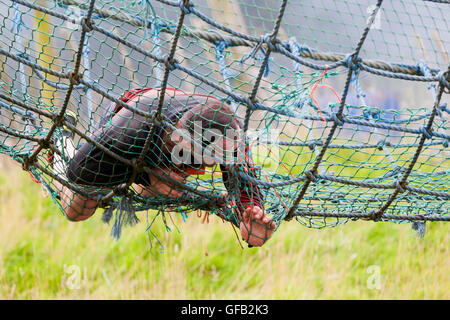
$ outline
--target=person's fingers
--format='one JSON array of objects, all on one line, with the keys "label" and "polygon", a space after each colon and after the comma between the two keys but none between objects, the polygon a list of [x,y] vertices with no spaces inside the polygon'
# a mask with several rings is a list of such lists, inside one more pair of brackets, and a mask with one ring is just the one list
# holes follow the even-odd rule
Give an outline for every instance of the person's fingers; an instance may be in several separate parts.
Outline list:
[{"label": "person's fingers", "polygon": [[257,220],[261,219],[262,217],[263,212],[262,211],[260,208],[255,206],[255,207],[252,208],[251,211],[253,218]]},{"label": "person's fingers", "polygon": [[269,227],[273,227],[271,226],[274,225],[274,221],[272,221],[272,218],[270,216],[266,215],[265,218],[266,218],[265,222]]},{"label": "person's fingers", "polygon": [[254,219],[255,217],[254,210],[253,212],[253,207],[249,206],[247,206],[244,211],[245,215],[246,213],[249,218],[250,219]]},{"label": "person's fingers", "polygon": [[246,211],[244,211],[242,215],[243,215],[243,220],[246,224],[247,223],[250,221],[250,214]]}]

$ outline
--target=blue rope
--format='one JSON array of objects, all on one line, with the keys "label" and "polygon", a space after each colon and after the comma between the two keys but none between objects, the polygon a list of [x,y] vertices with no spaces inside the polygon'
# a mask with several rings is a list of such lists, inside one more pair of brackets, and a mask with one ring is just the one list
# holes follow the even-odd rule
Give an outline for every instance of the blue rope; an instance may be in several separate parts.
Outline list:
[{"label": "blue rope", "polygon": [[125,195],[120,198],[120,200],[116,207],[110,207],[103,213],[102,219],[104,222],[109,223],[111,219],[113,214],[115,214],[115,219],[111,231],[111,236],[117,240],[119,240],[122,232],[122,228],[127,225],[132,226],[136,225],[139,221],[135,213],[135,210],[133,204],[133,200]]},{"label": "blue rope", "polygon": [[[92,117],[93,109],[93,104],[92,91],[89,87],[79,84],[72,87],[75,89],[83,89],[86,95],[86,113],[89,120],[89,128],[95,128],[94,118]],[[81,52],[84,71],[83,73],[85,77],[87,82],[91,83],[90,70],[91,69],[89,56],[90,52],[90,48],[87,34],[84,40],[83,47]],[[34,70],[42,81],[51,86],[58,89],[62,90],[66,90],[70,87],[68,85],[64,85],[58,84],[48,80],[38,71]],[[80,11],[76,12],[73,7],[64,5],[58,1],[57,5],[65,9],[67,16],[75,15],[81,19],[84,15],[84,13]],[[23,57],[26,59],[28,57]]]},{"label": "blue rope", "polygon": [[16,31],[18,35],[22,30],[22,26],[26,26],[22,18],[22,13],[18,10],[16,2],[15,4],[14,2],[13,6],[15,13],[14,12],[14,17],[12,20],[12,25],[10,29],[10,31],[14,32],[15,31]]},{"label": "blue rope", "polygon": [[[315,108],[314,104],[312,103],[312,99],[308,95],[304,88],[302,81],[303,69],[301,64],[295,60],[293,60],[293,70],[295,74],[297,91],[298,91],[300,95],[297,99],[295,104],[298,108],[302,110],[301,113],[311,115],[308,106]],[[296,42],[293,36],[289,41],[289,46],[291,51],[294,56],[299,56],[302,49],[300,45]],[[308,135],[311,134],[313,140],[315,140],[314,131],[311,130],[312,126],[312,122],[309,120],[306,121],[306,126],[309,127]],[[320,151],[318,146],[316,144],[313,148],[316,157]],[[319,172],[325,172],[322,162],[319,165]]]},{"label": "blue rope", "polygon": [[[225,41],[222,41],[215,43],[215,56],[220,68],[220,72],[226,86],[227,90],[232,91],[232,87],[230,83],[230,79],[234,76],[227,66],[225,55],[225,50],[229,45],[229,43]],[[237,105],[235,101],[231,99],[230,98],[231,105],[233,109],[234,112],[237,112]]]},{"label": "blue rope", "polygon": [[416,231],[416,235],[420,238],[424,238],[426,229],[426,225],[425,221],[413,221],[411,224],[412,229]]},{"label": "blue rope", "polygon": [[[366,99],[365,101],[366,94],[364,93],[359,81],[360,69],[355,65],[356,70],[352,73],[350,81],[354,88],[356,93],[356,96],[363,106],[367,106]],[[387,157],[390,163],[393,170],[397,170],[397,166],[394,159],[393,159],[391,154],[387,148],[384,144],[382,144],[381,149],[383,150]],[[369,112],[369,114],[365,117],[370,116],[373,120],[377,121],[380,117],[378,113]],[[374,133],[378,135],[378,129],[374,127]],[[353,62],[348,62],[352,63],[353,66]],[[378,142],[381,143],[381,141]]]},{"label": "blue rope", "polygon": [[[86,81],[91,82],[90,73],[90,58],[89,56],[90,50],[88,38],[86,35],[84,42],[82,54],[83,60],[84,74],[83,72],[85,79],[86,77]],[[94,119],[92,116],[93,108],[93,104],[92,91],[90,88],[86,87],[86,94],[87,106],[86,104],[87,111],[87,115],[89,119],[89,124],[90,128],[94,128],[95,126]]]},{"label": "blue rope", "polygon": [[[147,25],[150,24],[151,36],[152,36],[153,50],[158,57],[162,57],[161,44],[160,38],[159,36],[161,29],[168,26],[165,22],[159,21],[154,8],[149,0],[141,0],[141,5],[145,12],[145,22],[144,39],[148,39],[148,30]],[[163,76],[163,68],[160,62],[156,62],[155,66],[156,70],[155,75],[156,80],[154,88],[160,88]],[[152,15],[152,19],[149,23],[150,10]]]},{"label": "blue rope", "polygon": [[[411,223],[412,229],[416,231],[416,235],[420,238],[424,238],[426,229],[426,225],[425,221],[415,221]],[[417,65],[418,70],[426,77],[431,77],[432,75],[431,70],[424,60],[420,60]],[[419,128],[425,139],[432,139],[432,135],[428,132],[424,125]],[[436,95],[436,84],[431,82],[427,86],[432,93],[434,98]],[[441,109],[445,110],[446,104],[442,107],[442,103],[437,110],[438,115],[442,117],[443,113]]]},{"label": "blue rope", "polygon": [[9,110],[13,112],[14,113],[20,114],[23,117],[27,119],[27,121],[31,121],[31,122],[36,130],[36,131],[40,130],[40,129],[36,122],[36,118],[32,112],[28,110],[25,110],[25,111],[19,108],[12,106],[9,105],[1,101],[0,102],[0,108],[4,108]]},{"label": "blue rope", "polygon": [[[305,105],[309,105],[313,106],[310,96],[309,98],[305,93],[302,81],[303,69],[301,64],[295,60],[293,60],[293,70],[295,74],[296,80],[296,85],[298,90],[301,94],[296,103],[295,104],[298,108],[302,109]],[[300,56],[301,47],[295,40],[295,38],[291,38],[289,41],[290,51],[296,56]]]},{"label": "blue rope", "polygon": [[[266,53],[266,52],[262,46],[262,42],[259,42],[254,46],[248,55],[244,55],[244,56],[240,61],[240,65],[242,66],[249,58],[253,58],[258,61],[264,60],[263,59],[257,57],[257,55],[260,51],[263,57],[265,57]],[[270,73],[271,69],[270,64],[270,60],[269,58],[265,67],[263,75],[264,77],[268,77]]]},{"label": "blue rope", "polygon": [[[22,12],[18,8],[17,3],[13,3],[14,16],[13,20],[13,24],[11,28],[11,31],[17,30],[17,34],[20,34],[23,26],[25,26],[24,22],[22,18]],[[27,102],[28,99],[26,82],[24,66],[22,63],[18,62],[19,65],[20,81],[21,90],[24,97],[24,101]],[[28,136],[30,133],[30,118],[28,117],[26,119],[25,132]],[[30,147],[30,141],[26,139],[25,146],[25,150],[29,153],[31,152]],[[25,49],[23,45],[20,36],[18,41],[19,45],[19,51],[23,50],[24,51]],[[28,110],[24,112],[28,115],[33,115]]]},{"label": "blue rope", "polygon": [[[160,57],[162,56],[162,54],[159,35],[161,27],[165,26],[165,24],[161,22],[160,23],[156,23],[156,17],[155,17],[151,25],[152,38],[153,44],[153,49],[156,55]],[[161,87],[161,83],[163,76],[163,68],[160,62],[156,62],[155,66],[156,70],[156,74],[155,77],[156,79],[156,83],[154,87],[157,88]]]},{"label": "blue rope", "polygon": [[[42,81],[48,85],[59,90],[68,90],[69,86],[69,85],[62,84],[56,83],[47,79],[43,74],[32,65],[32,61],[29,56],[22,52],[15,55],[19,58],[21,58],[29,62],[30,62],[30,67],[31,67],[33,71],[41,80]],[[86,92],[89,88],[83,84],[73,85],[74,90],[75,89],[82,89]]]}]

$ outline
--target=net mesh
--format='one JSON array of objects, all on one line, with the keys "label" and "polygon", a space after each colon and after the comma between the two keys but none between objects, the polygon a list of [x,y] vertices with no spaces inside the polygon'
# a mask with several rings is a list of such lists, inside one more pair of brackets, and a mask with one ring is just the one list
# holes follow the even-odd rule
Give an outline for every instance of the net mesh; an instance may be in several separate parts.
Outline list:
[{"label": "net mesh", "polygon": [[[155,208],[164,218],[164,212],[175,211],[184,214],[198,209],[210,211],[238,225],[240,205],[258,203],[277,224],[293,218],[307,227],[319,228],[336,226],[352,219],[403,221],[448,220],[449,179],[448,134],[449,47],[450,37],[448,1],[254,1],[227,0],[179,1],[0,0],[0,151],[20,162],[52,197],[64,212],[75,210],[74,220],[104,206],[107,221],[116,209],[115,224],[132,223],[137,219],[130,212]],[[200,120],[205,129],[239,129],[239,143],[244,149],[242,153],[233,152],[232,163],[221,164],[218,154],[211,154],[216,164],[203,167],[205,163],[175,165],[169,155],[167,137],[176,132],[180,119],[191,111],[186,127]],[[190,142],[203,156],[213,141],[205,142],[205,130]],[[217,151],[229,151],[216,143]]]}]

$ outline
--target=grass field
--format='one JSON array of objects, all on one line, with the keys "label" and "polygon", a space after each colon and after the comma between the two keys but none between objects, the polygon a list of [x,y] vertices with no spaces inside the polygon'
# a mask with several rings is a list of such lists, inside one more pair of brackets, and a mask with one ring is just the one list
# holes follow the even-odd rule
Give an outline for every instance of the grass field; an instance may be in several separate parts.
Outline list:
[{"label": "grass field", "polygon": [[354,222],[333,229],[310,230],[294,222],[284,224],[263,248],[241,249],[230,225],[212,217],[208,225],[194,214],[184,223],[180,217],[175,219],[180,231],[167,232],[159,221],[154,230],[164,246],[164,253],[154,240],[152,254],[146,232],[145,214],[140,215],[141,223],[134,227],[125,229],[121,240],[117,242],[109,236],[110,226],[103,224],[99,214],[83,223],[72,223],[65,220],[48,198],[43,197],[39,186],[31,181],[26,173],[10,162],[3,162],[0,168],[0,277],[0,299],[450,299],[450,277],[449,226],[443,222],[429,225],[424,239],[418,239],[409,224]]}]

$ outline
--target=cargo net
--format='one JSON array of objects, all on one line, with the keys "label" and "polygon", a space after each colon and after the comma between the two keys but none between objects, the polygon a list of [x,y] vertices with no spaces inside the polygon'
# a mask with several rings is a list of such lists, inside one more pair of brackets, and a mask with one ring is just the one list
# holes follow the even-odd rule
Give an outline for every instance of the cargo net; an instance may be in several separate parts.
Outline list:
[{"label": "cargo net", "polygon": [[184,216],[195,210],[208,211],[238,225],[243,206],[258,204],[278,225],[284,220],[294,219],[305,226],[315,228],[331,227],[358,219],[381,221],[412,221],[416,228],[423,228],[424,221],[449,221],[449,145],[447,96],[449,88],[448,52],[450,37],[448,1],[330,1],[158,0],[90,0],[0,0],[0,151],[18,161],[66,213],[71,210],[82,216],[102,206],[106,222],[115,214],[115,235],[120,235],[121,224],[137,222],[135,211],[154,209],[166,222],[166,212],[174,211]]}]

